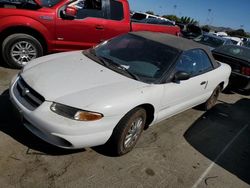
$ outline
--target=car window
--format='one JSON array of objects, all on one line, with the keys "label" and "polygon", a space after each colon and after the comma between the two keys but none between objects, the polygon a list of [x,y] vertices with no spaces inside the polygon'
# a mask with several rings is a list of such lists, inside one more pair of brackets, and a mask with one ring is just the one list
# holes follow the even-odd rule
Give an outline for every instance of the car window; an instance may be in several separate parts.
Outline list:
[{"label": "car window", "polygon": [[134,13],[131,18],[132,19],[137,20],[141,20],[146,18],[147,16],[145,14],[139,13]]},{"label": "car window", "polygon": [[68,5],[69,6],[71,6],[77,8],[77,12],[76,19],[83,19],[87,17],[99,17],[103,18],[104,16],[104,12],[102,7],[103,5],[102,0],[78,0]]},{"label": "car window", "polygon": [[175,71],[177,72],[180,71],[184,71],[188,73],[192,76],[195,76],[213,69],[211,61],[208,56],[203,50],[199,49],[194,49],[196,50],[191,50],[183,52],[176,65]]},{"label": "car window", "polygon": [[115,0],[111,0],[110,3],[110,16],[112,20],[122,20],[124,17],[123,5],[122,3]]},{"label": "car window", "polygon": [[129,71],[138,76],[142,80],[146,82],[153,82],[162,77],[165,72],[170,68],[175,59],[179,54],[178,50],[169,46],[150,40],[131,34],[126,34],[103,43],[94,48],[97,56],[102,58],[109,59],[120,65],[124,67]]},{"label": "car window", "polygon": [[223,45],[224,44],[224,40],[220,38],[207,35],[202,35],[198,37],[193,40],[202,44],[210,46],[214,48],[216,48]]}]

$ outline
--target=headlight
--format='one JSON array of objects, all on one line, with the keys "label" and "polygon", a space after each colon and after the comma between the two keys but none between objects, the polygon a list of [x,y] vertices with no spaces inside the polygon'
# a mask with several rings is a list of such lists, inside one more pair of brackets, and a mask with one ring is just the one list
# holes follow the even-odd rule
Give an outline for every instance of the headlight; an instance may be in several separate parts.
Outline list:
[{"label": "headlight", "polygon": [[61,104],[57,103],[53,103],[50,108],[52,111],[60,115],[74,120],[81,121],[93,121],[101,119],[103,116],[103,115],[99,113],[86,111],[75,108]]}]

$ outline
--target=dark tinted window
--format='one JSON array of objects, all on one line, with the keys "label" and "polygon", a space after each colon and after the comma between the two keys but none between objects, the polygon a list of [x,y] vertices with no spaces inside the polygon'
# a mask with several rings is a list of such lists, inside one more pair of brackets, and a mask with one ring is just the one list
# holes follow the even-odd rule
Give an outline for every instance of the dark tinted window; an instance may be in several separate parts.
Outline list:
[{"label": "dark tinted window", "polygon": [[224,44],[224,40],[217,37],[206,35],[202,35],[198,37],[193,40],[202,44],[210,46],[214,48],[221,46]]},{"label": "dark tinted window", "polygon": [[237,59],[242,59],[246,61],[249,61],[250,63],[250,48],[243,47],[234,45],[235,46],[229,45],[227,46],[223,46],[214,50],[216,52],[217,52],[228,55],[234,57],[239,58]]},{"label": "dark tinted window", "polygon": [[111,19],[114,20],[122,20],[124,18],[123,5],[122,3],[115,0],[111,0],[110,3],[110,9]]},{"label": "dark tinted window", "polygon": [[212,65],[210,60],[206,53],[203,50],[199,49],[195,49],[197,50],[192,50],[184,52],[183,53],[177,63],[176,68],[176,72],[179,71],[184,71],[188,73],[192,76],[194,76],[210,70],[212,70]]},{"label": "dark tinted window", "polygon": [[79,0],[77,1],[72,3],[68,6],[72,6],[76,8],[77,8],[77,14],[76,19],[83,19],[87,17],[99,17],[103,18],[104,16],[104,11],[102,9],[102,0]]},{"label": "dark tinted window", "polygon": [[131,18],[131,19],[140,20],[147,18],[146,17],[146,15],[144,14],[138,13],[134,13]]},{"label": "dark tinted window", "polygon": [[26,9],[35,10],[41,8],[35,1],[31,0],[0,0],[0,8],[5,8],[22,9]]},{"label": "dark tinted window", "polygon": [[43,7],[51,7],[59,3],[61,0],[42,0],[40,1]]},{"label": "dark tinted window", "polygon": [[131,34],[127,34],[113,39],[100,45],[95,48],[95,52],[97,56],[102,57],[106,59],[109,59],[118,64],[139,77],[146,82],[153,82],[162,76],[166,70],[168,70],[178,55],[179,51],[173,48],[154,41],[150,40]]}]

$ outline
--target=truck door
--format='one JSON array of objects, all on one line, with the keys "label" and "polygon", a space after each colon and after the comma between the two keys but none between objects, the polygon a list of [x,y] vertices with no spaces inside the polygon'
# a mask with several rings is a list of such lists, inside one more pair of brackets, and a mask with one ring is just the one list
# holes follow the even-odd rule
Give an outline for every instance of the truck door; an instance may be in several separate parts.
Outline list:
[{"label": "truck door", "polygon": [[[89,48],[103,41],[103,34],[104,30],[105,18],[107,18],[106,0],[79,0],[63,6],[59,9],[56,22],[56,45],[58,51],[64,51]],[[70,19],[65,13],[66,7],[73,7],[76,11],[76,16],[74,19]]]}]

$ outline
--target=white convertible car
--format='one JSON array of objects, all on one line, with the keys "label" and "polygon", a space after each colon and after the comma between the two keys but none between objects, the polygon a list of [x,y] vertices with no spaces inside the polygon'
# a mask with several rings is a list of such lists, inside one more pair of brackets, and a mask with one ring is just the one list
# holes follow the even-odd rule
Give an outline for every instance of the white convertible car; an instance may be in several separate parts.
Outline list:
[{"label": "white convertible car", "polygon": [[11,99],[23,118],[23,125],[40,138],[56,146],[70,149],[88,147],[106,144],[111,147],[116,155],[122,155],[130,151],[136,144],[143,130],[156,123],[195,106],[202,104],[205,109],[210,109],[215,105],[219,92],[227,86],[231,70],[230,66],[215,61],[206,46],[181,38],[164,34],[145,32],[136,32],[120,36],[105,42],[89,50],[54,54],[37,59],[28,64],[12,81],[10,89]]}]

